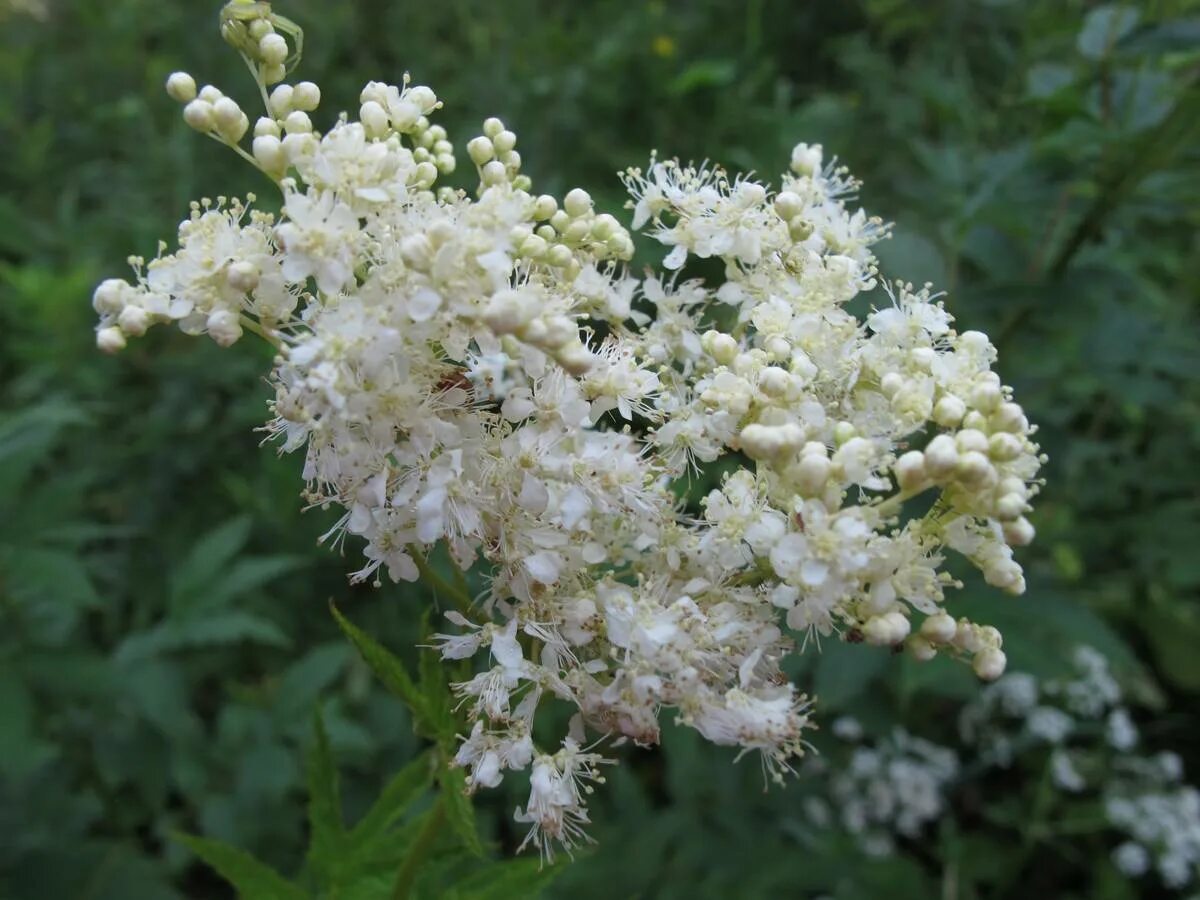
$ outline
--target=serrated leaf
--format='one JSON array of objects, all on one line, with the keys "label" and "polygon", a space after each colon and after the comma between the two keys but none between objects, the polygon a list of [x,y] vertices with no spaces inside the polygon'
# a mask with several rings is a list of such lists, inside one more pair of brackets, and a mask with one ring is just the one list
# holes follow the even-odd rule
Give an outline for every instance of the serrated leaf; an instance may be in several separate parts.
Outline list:
[{"label": "serrated leaf", "polygon": [[371,807],[351,830],[346,839],[347,856],[366,861],[373,859],[379,842],[391,839],[390,829],[411,807],[431,785],[433,773],[429,753],[424,753],[403,768],[389,781]]},{"label": "serrated leaf", "polygon": [[205,586],[218,577],[231,561],[244,547],[249,538],[251,523],[249,516],[238,516],[211,531],[196,543],[181,563],[176,566],[172,573],[171,584],[172,606],[182,599],[202,595]]},{"label": "serrated leaf", "polygon": [[125,663],[161,654],[200,647],[219,646],[248,642],[280,647],[288,647],[292,641],[276,624],[260,616],[245,611],[226,611],[197,620],[180,622],[168,621],[131,636],[121,643],[115,655],[116,662]]},{"label": "serrated leaf", "polygon": [[306,893],[274,870],[244,851],[225,843],[197,836],[177,833],[173,836],[232,885],[243,900],[308,900]]},{"label": "serrated leaf", "polygon": [[466,794],[465,774],[461,768],[449,766],[444,760],[439,777],[442,800],[445,805],[448,821],[462,843],[463,847],[476,857],[483,857],[483,848],[476,828],[474,810],[470,797]]},{"label": "serrated leaf", "polygon": [[471,874],[452,886],[453,895],[463,900],[508,900],[515,897],[532,899],[539,896],[544,889],[564,871],[565,865],[543,865],[541,860],[529,858],[507,861],[489,866]]},{"label": "serrated leaf", "polygon": [[322,883],[335,883],[344,857],[345,830],[342,818],[338,774],[319,707],[314,714],[313,727],[313,744],[306,761],[306,776],[308,795],[308,818],[310,830],[310,842],[307,861]]},{"label": "serrated leaf", "polygon": [[346,619],[331,602],[330,609],[339,626],[355,647],[363,659],[389,690],[398,696],[411,711],[416,729],[420,732],[432,736],[436,735],[436,730],[432,728],[424,697],[409,675],[402,662],[389,651]]}]

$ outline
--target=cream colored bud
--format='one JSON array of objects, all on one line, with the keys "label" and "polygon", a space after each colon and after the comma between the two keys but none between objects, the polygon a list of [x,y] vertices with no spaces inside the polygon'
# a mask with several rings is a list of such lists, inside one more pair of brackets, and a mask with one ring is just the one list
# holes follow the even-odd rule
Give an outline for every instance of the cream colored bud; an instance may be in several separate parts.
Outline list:
[{"label": "cream colored bud", "polygon": [[945,395],[934,405],[933,418],[936,423],[944,427],[952,428],[960,424],[966,412],[966,405],[961,399],[952,395]]},{"label": "cream colored bud", "polygon": [[486,186],[493,186],[505,183],[508,179],[507,173],[503,164],[495,160],[487,163],[481,168],[480,177],[482,184]]},{"label": "cream colored bud", "polygon": [[542,256],[547,252],[548,248],[546,241],[535,234],[530,234],[520,243],[518,251],[523,258],[535,259]]},{"label": "cream colored bud", "polygon": [[555,358],[560,365],[571,374],[579,376],[584,374],[593,366],[594,358],[581,343],[576,342],[558,349],[555,353]]},{"label": "cream colored bud", "polygon": [[971,392],[970,397],[971,403],[975,408],[985,413],[989,413],[996,409],[1003,399],[1003,395],[999,386],[988,381],[975,385]]},{"label": "cream colored bud", "polygon": [[206,330],[214,342],[223,347],[229,347],[242,336],[243,330],[236,313],[226,309],[218,309],[210,314],[206,321]]},{"label": "cream colored bud", "polygon": [[120,279],[110,278],[101,282],[94,291],[92,302],[93,308],[99,315],[112,315],[119,314],[125,305],[125,294],[129,287],[128,283]]},{"label": "cream colored bud", "polygon": [[803,211],[804,205],[802,198],[796,193],[789,191],[782,191],[775,197],[774,204],[775,211],[784,222],[789,222]]},{"label": "cream colored bud", "polygon": [[793,468],[792,472],[798,487],[803,496],[810,497],[823,493],[827,486],[832,467],[830,460],[822,455],[805,452],[799,461]]},{"label": "cream colored bud", "polygon": [[312,132],[313,126],[310,117],[302,110],[297,109],[289,113],[284,121],[284,128],[288,134],[308,134]]},{"label": "cream colored bud", "polygon": [[912,490],[917,488],[927,480],[925,468],[925,455],[920,451],[907,451],[897,459],[894,470],[897,481],[901,488],[905,490]]},{"label": "cream colored bud", "polygon": [[516,134],[508,130],[503,130],[491,139],[497,153],[502,154],[513,150],[517,142],[517,138]]},{"label": "cream colored bud", "polygon": [[287,84],[278,84],[270,94],[269,103],[271,110],[277,119],[283,119],[293,108],[294,87]]},{"label": "cream colored bud", "polygon": [[369,100],[361,105],[359,113],[359,118],[368,136],[375,138],[380,138],[386,136],[390,130],[390,122],[386,111],[382,105],[373,100]]},{"label": "cream colored bud", "polygon": [[239,292],[246,293],[254,290],[259,285],[260,275],[258,267],[245,260],[241,260],[230,264],[226,272],[226,277],[230,287]]},{"label": "cream colored bud", "polygon": [[880,390],[885,396],[890,398],[894,396],[904,387],[906,380],[903,376],[895,372],[889,372],[882,377],[880,381]]},{"label": "cream colored bud", "polygon": [[96,345],[101,352],[112,354],[124,349],[126,345],[126,339],[124,334],[118,326],[109,326],[96,331]]},{"label": "cream colored bud", "polygon": [[923,637],[919,635],[911,635],[905,642],[905,647],[914,659],[920,662],[928,662],[937,656],[937,651],[936,647]]},{"label": "cream colored bud", "polygon": [[403,239],[400,244],[400,254],[405,263],[418,271],[426,271],[431,264],[433,253],[433,248],[430,240],[425,234],[411,234]]},{"label": "cream colored bud", "polygon": [[495,155],[495,149],[491,140],[484,136],[479,136],[468,142],[467,147],[468,155],[477,166],[482,166],[493,159]]},{"label": "cream colored bud", "polygon": [[758,388],[769,397],[778,398],[785,396],[791,387],[791,376],[783,369],[772,365],[763,369],[758,375]]},{"label": "cream colored bud", "polygon": [[1026,508],[1026,503],[1023,497],[1013,494],[1002,494],[995,504],[995,514],[998,519],[1005,522],[1014,520],[1021,516]]},{"label": "cream colored bud", "polygon": [[287,58],[290,52],[286,39],[278,33],[270,33],[263,36],[259,42],[258,47],[260,60],[266,65],[271,66],[282,64]]},{"label": "cream colored bud", "polygon": [[[563,268],[569,266],[575,258],[569,247],[559,244],[554,244],[549,250],[547,257],[548,264],[557,268]],[[538,235],[544,240],[547,239],[542,235]]]},{"label": "cream colored bud", "polygon": [[959,626],[951,616],[943,612],[939,612],[925,618],[920,628],[920,634],[934,644],[948,644],[954,640]]},{"label": "cream colored bud", "polygon": [[213,85],[205,85],[198,91],[198,99],[202,100],[211,104],[226,96],[220,90]]},{"label": "cream colored bud", "polygon": [[536,313],[536,303],[530,295],[514,290],[502,290],[493,295],[489,301],[483,315],[484,322],[498,335],[516,333],[532,321]]},{"label": "cream colored bud", "polygon": [[415,183],[418,187],[426,189],[432,186],[436,181],[438,174],[438,170],[435,164],[429,161],[425,161],[418,164],[415,171],[414,176]]},{"label": "cream colored bud", "polygon": [[181,103],[187,103],[195,99],[197,95],[197,88],[194,78],[189,74],[181,71],[172,73],[166,81],[166,91],[171,98]]},{"label": "cream colored bud", "polygon": [[282,81],[286,77],[287,73],[286,67],[282,64],[275,64],[277,65],[264,66],[262,70],[263,78],[265,85],[271,85],[276,84]]},{"label": "cream colored bud", "polygon": [[570,190],[564,199],[563,207],[569,216],[577,218],[584,216],[591,212],[593,202],[589,193],[580,188]]},{"label": "cream colored bud", "polygon": [[279,138],[268,135],[255,137],[252,143],[252,153],[255,159],[265,172],[275,177],[279,177],[287,169],[288,161],[287,155]]},{"label": "cream colored bud", "polygon": [[1022,442],[1014,435],[1007,432],[999,432],[991,435],[988,440],[988,454],[992,459],[1003,462],[1015,459],[1022,453]]},{"label": "cream colored bud", "polygon": [[945,434],[935,436],[924,449],[926,471],[934,478],[944,477],[954,470],[958,463],[959,457],[958,450],[953,438]]},{"label": "cream colored bud", "polygon": [[714,359],[718,363],[722,365],[728,365],[732,363],[738,354],[739,346],[737,340],[730,335],[710,329],[701,337],[701,345]]},{"label": "cream colored bud", "polygon": [[319,86],[309,80],[295,84],[291,102],[293,109],[310,112],[314,111],[320,105],[321,93]]},{"label": "cream colored bud", "polygon": [[210,133],[215,127],[215,118],[212,104],[202,99],[195,99],[186,104],[183,111],[183,118],[188,125],[197,131],[203,133]]},{"label": "cream colored bud", "polygon": [[982,431],[968,428],[957,433],[955,437],[956,446],[961,454],[970,451],[986,453],[989,445],[987,436]]},{"label": "cream colored bud", "polygon": [[1019,404],[1012,402],[1006,402],[1001,404],[991,416],[991,423],[995,429],[1018,434],[1028,429],[1023,409]]},{"label": "cream colored bud", "polygon": [[1025,517],[1019,517],[1011,521],[1005,522],[1002,527],[1005,540],[1010,546],[1019,547],[1026,546],[1033,542],[1036,533],[1033,525]]},{"label": "cream colored bud", "polygon": [[282,133],[279,123],[274,119],[266,117],[261,117],[256,120],[254,128],[254,137],[260,137],[267,136],[279,138]]},{"label": "cream colored bud", "polygon": [[534,201],[533,216],[534,220],[540,222],[550,220],[558,210],[558,205],[556,200],[553,196],[547,195],[541,195]]},{"label": "cream colored bud", "polygon": [[813,223],[799,215],[794,217],[789,221],[788,226],[789,235],[793,241],[800,242],[806,241],[813,234],[814,228]]},{"label": "cream colored bud", "polygon": [[130,336],[139,336],[145,333],[150,324],[150,314],[140,306],[130,304],[125,306],[119,314],[117,323],[123,333]]},{"label": "cream colored bud", "polygon": [[490,117],[483,122],[483,134],[489,138],[493,138],[505,130],[503,122],[499,119],[495,117]]},{"label": "cream colored bud", "polygon": [[971,450],[961,454],[955,469],[956,476],[966,484],[975,485],[986,482],[990,476],[994,476],[995,471],[991,463],[985,455],[975,450]]},{"label": "cream colored bud", "polygon": [[1005,671],[1007,659],[1003,651],[996,648],[988,647],[976,654],[972,661],[972,667],[976,675],[984,681],[993,681],[999,678]]}]

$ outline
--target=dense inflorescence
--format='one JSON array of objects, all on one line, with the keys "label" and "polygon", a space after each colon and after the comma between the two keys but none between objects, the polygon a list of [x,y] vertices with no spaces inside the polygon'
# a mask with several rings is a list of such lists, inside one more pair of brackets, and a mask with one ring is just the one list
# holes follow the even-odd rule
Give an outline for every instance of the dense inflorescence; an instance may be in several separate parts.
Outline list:
[{"label": "dense inflorescence", "polygon": [[[362,91],[357,119],[343,115],[322,134],[311,121],[321,93],[313,83],[283,84],[296,27],[236,2],[224,36],[243,54],[261,89],[266,113],[253,124],[235,100],[178,72],[166,84],[190,126],[237,151],[282,189],[278,215],[225,198],[194,204],[173,252],[134,261],[135,279],[104,281],[95,292],[99,347],[112,352],[160,322],[228,347],[250,330],[276,347],[269,431],[285,451],[303,450],[307,499],[343,510],[329,537],[352,535],[366,548],[356,581],[417,580],[430,549],[442,544],[457,567],[487,572],[487,591],[449,617],[456,629],[434,640],[445,659],[480,658],[483,671],[455,687],[474,725],[457,753],[470,789],[498,785],[507,770],[531,769],[531,800],[517,815],[544,854],[581,837],[589,781],[602,780],[585,733],[655,744],[664,708],[715,743],[760,751],[767,773],[777,778],[803,750],[810,705],[779,670],[796,634],[838,635],[930,658],[941,651],[968,661],[983,679],[997,678],[1006,666],[999,632],[945,612],[948,553],[965,557],[997,588],[1021,594],[1025,579],[1011,551],[1034,537],[1027,514],[1041,460],[1028,420],[992,368],[997,354],[984,333],[960,330],[931,288],[884,281],[870,248],[889,228],[850,206],[859,185],[816,145],[799,144],[778,186],[664,159],[624,172],[635,227],[668,249],[661,272],[632,275],[630,231],[577,188],[561,199],[533,193],[511,130],[492,118],[466,147],[479,179],[473,195],[440,184],[458,165],[444,128],[429,121],[440,102],[425,86],[371,82]],[[532,726],[542,701],[553,696],[576,706],[579,716],[559,747],[535,746]],[[675,485],[719,459],[733,469],[691,516],[681,507]],[[690,258],[720,260],[725,276],[715,286],[682,274]],[[857,317],[846,304],[878,286],[879,308]]]}]

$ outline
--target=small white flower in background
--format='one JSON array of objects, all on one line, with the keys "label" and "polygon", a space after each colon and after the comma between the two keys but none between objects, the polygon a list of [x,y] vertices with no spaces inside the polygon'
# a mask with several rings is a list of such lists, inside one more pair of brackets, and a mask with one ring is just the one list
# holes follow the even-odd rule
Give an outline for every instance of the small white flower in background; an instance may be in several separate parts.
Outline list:
[{"label": "small white flower in background", "polygon": [[[870,249],[890,229],[850,205],[859,184],[817,145],[798,144],[778,185],[667,159],[624,173],[634,224],[666,248],[662,268],[639,279],[626,267],[635,247],[629,231],[578,187],[560,199],[534,193],[511,130],[494,118],[466,146],[479,181],[472,195],[438,183],[458,167],[446,130],[430,121],[441,104],[426,86],[368,82],[354,111],[320,132],[318,85],[286,82],[296,32],[235,19],[222,32],[251,65],[266,104],[256,122],[216,87],[175,72],[166,85],[191,127],[239,152],[281,188],[278,216],[223,197],[195,204],[173,252],[134,262],[133,281],[106,280],[95,292],[98,346],[115,353],[159,323],[229,346],[251,332],[276,347],[269,432],[286,452],[303,450],[307,501],[345,511],[327,536],[338,545],[349,532],[365,545],[357,581],[416,580],[421,558],[443,543],[457,567],[485,569],[489,588],[436,644],[446,659],[480,658],[478,675],[455,687],[472,721],[458,757],[472,789],[495,786],[509,770],[531,768],[532,796],[518,815],[543,853],[579,842],[598,761],[580,732],[550,753],[529,737],[544,697],[572,703],[590,733],[655,744],[663,709],[717,743],[759,751],[769,776],[778,778],[804,750],[811,706],[781,672],[796,635],[834,635],[907,650],[923,661],[942,652],[969,663],[983,680],[1000,678],[1006,664],[1000,632],[944,611],[956,582],[943,566],[957,552],[997,588],[1019,595],[1026,582],[1012,551],[1034,538],[1028,514],[1042,460],[1030,422],[992,367],[997,353],[985,334],[958,329],[932,288],[884,281]],[[899,736],[888,797],[900,828],[914,828],[936,812],[936,786],[951,776],[954,762]],[[736,470],[703,500],[703,518],[681,516],[674,488],[689,472],[725,457]],[[721,260],[725,279],[712,285],[679,274],[692,258]],[[880,307],[861,319],[846,304],[881,283]],[[919,517],[904,502],[920,493],[934,500]]]}]

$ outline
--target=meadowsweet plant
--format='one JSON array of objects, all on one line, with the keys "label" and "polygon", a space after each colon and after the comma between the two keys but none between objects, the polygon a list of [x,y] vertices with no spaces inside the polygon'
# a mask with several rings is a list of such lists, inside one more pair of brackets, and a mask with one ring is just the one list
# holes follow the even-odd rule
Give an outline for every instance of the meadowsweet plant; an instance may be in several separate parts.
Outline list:
[{"label": "meadowsweet plant", "polygon": [[[560,198],[534,192],[511,129],[494,117],[465,146],[473,190],[445,183],[464,166],[436,117],[438,96],[423,84],[367,82],[354,115],[315,116],[322,98],[316,83],[285,81],[300,52],[300,30],[265,3],[234,0],[222,13],[222,35],[244,58],[262,97],[257,116],[222,91],[178,72],[166,82],[189,127],[237,152],[281,191],[278,211],[251,198],[194,202],[173,251],[133,260],[133,280],[106,280],[95,291],[98,347],[114,352],[155,325],[169,324],[228,348],[249,333],[275,347],[268,433],[284,452],[303,451],[306,500],[340,510],[328,540],[363,548],[355,582],[431,578],[429,554],[443,545],[454,567],[485,573],[486,590],[442,589],[458,602],[431,643],[446,660],[474,659],[476,675],[453,686],[469,724],[455,755],[470,791],[496,786],[509,772],[528,771],[529,799],[515,814],[543,855],[584,838],[587,796],[603,778],[603,740],[656,744],[664,711],[716,743],[760,752],[766,774],[778,780],[804,750],[811,703],[781,674],[780,661],[808,638],[835,635],[929,658],[948,653],[993,680],[1006,668],[998,630],[955,616],[945,594],[958,583],[943,568],[951,554],[966,558],[997,589],[1019,595],[1026,585],[1012,550],[1034,538],[1027,515],[1041,459],[1029,421],[993,368],[997,354],[984,333],[959,329],[935,292],[884,278],[870,249],[890,229],[852,205],[859,184],[818,145],[799,143],[777,183],[657,157],[623,173],[634,228],[665,250],[660,266],[635,273],[631,230],[578,187]],[[729,473],[691,515],[680,505],[678,487],[699,471],[720,462]],[[534,723],[552,698],[577,709],[568,733],[535,742]],[[687,272],[700,259],[721,277],[702,281]],[[857,316],[848,304],[874,289],[873,307]]]}]

